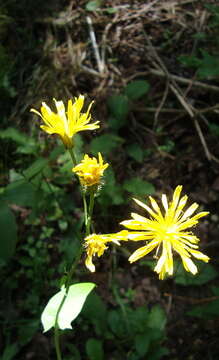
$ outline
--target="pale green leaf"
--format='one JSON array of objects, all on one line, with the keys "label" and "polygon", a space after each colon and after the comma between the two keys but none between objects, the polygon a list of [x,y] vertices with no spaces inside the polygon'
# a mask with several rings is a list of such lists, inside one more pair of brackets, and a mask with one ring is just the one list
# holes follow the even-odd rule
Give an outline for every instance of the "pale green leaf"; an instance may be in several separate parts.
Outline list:
[{"label": "pale green leaf", "polygon": [[[69,290],[64,303],[61,310],[59,314],[58,323],[59,328],[63,330],[72,328],[71,323],[79,314],[81,311],[85,301],[90,292],[94,288],[95,284],[91,283],[79,283],[70,286]],[[45,332],[51,329],[55,324],[56,315],[63,298],[65,295],[65,289],[63,286],[62,289],[50,299],[43,312],[41,317],[41,321],[43,325]]]},{"label": "pale green leaf", "polygon": [[87,11],[96,11],[101,5],[102,1],[100,0],[95,0],[97,1],[93,0],[95,1],[89,1],[86,5],[85,7]]}]

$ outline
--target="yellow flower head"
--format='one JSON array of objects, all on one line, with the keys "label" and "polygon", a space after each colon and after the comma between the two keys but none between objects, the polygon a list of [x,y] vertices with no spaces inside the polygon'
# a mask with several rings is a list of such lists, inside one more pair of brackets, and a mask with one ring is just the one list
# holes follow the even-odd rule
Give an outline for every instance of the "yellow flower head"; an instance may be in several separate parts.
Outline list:
[{"label": "yellow flower head", "polygon": [[54,99],[57,111],[56,113],[51,110],[49,106],[48,107],[44,101],[42,104],[41,109],[41,113],[34,109],[29,110],[35,113],[41,117],[45,124],[40,126],[44,131],[50,134],[58,134],[61,138],[66,148],[72,148],[73,146],[72,137],[78,132],[86,130],[93,130],[99,128],[98,121],[94,122],[96,123],[89,124],[91,118],[90,111],[93,102],[91,102],[88,108],[86,113],[81,113],[84,103],[84,96],[80,95],[77,99],[76,97],[74,103],[72,103],[72,99],[68,101],[67,113],[65,110],[65,106],[63,101],[57,101]]},{"label": "yellow flower head", "polygon": [[124,230],[117,233],[111,234],[100,234],[102,235],[92,234],[90,235],[85,238],[85,245],[87,256],[85,262],[86,267],[92,272],[95,272],[95,267],[92,261],[93,256],[97,255],[98,257],[102,256],[104,252],[108,247],[107,248],[107,243],[112,242],[118,245],[120,245],[119,241],[123,241],[128,240],[128,231]]},{"label": "yellow flower head", "polygon": [[191,217],[192,215],[198,207],[198,203],[193,203],[187,210],[183,211],[188,198],[185,194],[180,200],[180,194],[182,190],[182,186],[177,186],[174,192],[172,200],[168,205],[167,195],[162,195],[162,204],[164,208],[164,214],[163,214],[156,201],[150,196],[151,207],[150,207],[138,200],[134,199],[136,203],[145,209],[150,214],[151,218],[149,219],[134,213],[131,214],[132,218],[131,220],[123,221],[121,224],[127,228],[135,231],[129,233],[128,238],[133,241],[146,240],[148,244],[136,250],[128,259],[131,263],[136,261],[152,251],[152,250],[157,247],[157,253],[162,245],[162,251],[154,270],[158,273],[160,279],[164,279],[166,273],[172,276],[173,272],[173,259],[172,250],[178,253],[181,257],[185,269],[193,274],[197,274],[197,268],[191,259],[191,255],[200,260],[207,262],[209,261],[209,257],[197,250],[199,239],[189,231],[184,231],[187,229],[192,227],[198,223],[198,219],[208,214],[208,212],[201,212]]},{"label": "yellow flower head", "polygon": [[103,164],[103,160],[101,155],[102,154],[98,153],[98,161],[95,157],[91,158],[86,154],[85,154],[84,158],[81,163],[76,166],[71,170],[78,175],[80,179],[82,184],[85,186],[89,186],[98,185],[100,182],[100,180],[103,175],[104,171],[109,165],[108,163]]}]

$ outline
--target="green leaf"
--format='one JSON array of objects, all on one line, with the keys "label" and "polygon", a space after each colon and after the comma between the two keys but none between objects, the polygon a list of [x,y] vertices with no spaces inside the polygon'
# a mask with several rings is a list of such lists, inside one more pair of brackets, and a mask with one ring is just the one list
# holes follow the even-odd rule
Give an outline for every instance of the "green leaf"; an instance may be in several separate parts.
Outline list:
[{"label": "green leaf", "polygon": [[6,347],[2,355],[1,356],[1,360],[11,360],[15,359],[15,356],[18,352],[19,351],[18,346],[15,342],[14,344],[11,344]]},{"label": "green leaf", "polygon": [[168,355],[169,354],[169,350],[168,349],[164,347],[157,346],[155,347],[154,348],[152,352],[150,352],[149,356],[150,360],[158,360],[164,358],[164,356]]},{"label": "green leaf", "polygon": [[203,262],[200,262],[197,264],[199,272],[195,275],[191,274],[191,273],[186,271],[181,263],[179,265],[175,274],[175,278],[174,278],[176,283],[182,285],[196,285],[198,286],[203,285],[214,279],[219,276],[217,272],[211,264],[207,264]]},{"label": "green leaf", "polygon": [[164,311],[159,305],[155,305],[150,312],[148,319],[148,325],[150,328],[162,330],[164,329],[166,322],[166,316]]},{"label": "green leaf", "polygon": [[203,58],[200,66],[198,69],[197,75],[198,75],[200,79],[210,79],[215,78],[219,76],[219,59],[217,55],[211,55],[207,53],[208,52],[202,50],[202,52]]},{"label": "green leaf", "polygon": [[29,183],[23,180],[19,180],[17,181],[12,183],[7,186],[3,195],[4,200],[9,203],[11,204],[15,204],[21,206],[32,206],[34,201],[35,190],[33,186]]},{"label": "green leaf", "polygon": [[141,196],[152,195],[155,191],[154,185],[150,183],[146,181],[145,181],[138,177],[135,177],[128,180],[126,180],[123,184],[123,188],[127,191],[137,196]]},{"label": "green leaf", "polygon": [[193,56],[187,55],[182,55],[178,57],[178,60],[185,66],[195,68],[199,67],[201,63],[201,60],[197,58],[198,57],[191,55]]},{"label": "green leaf", "polygon": [[1,234],[0,251],[0,258],[6,261],[10,259],[13,255],[14,253],[17,240],[17,227],[14,215],[8,206],[4,201],[0,201],[0,230]]},{"label": "green leaf", "polygon": [[137,334],[135,338],[135,347],[137,351],[140,356],[144,356],[148,351],[150,343],[150,339],[147,333],[143,333],[145,334]]},{"label": "green leaf", "polygon": [[112,168],[113,167],[109,167],[105,173],[104,176],[104,185],[101,191],[101,196],[98,197],[98,201],[101,205],[105,207],[113,205],[119,205],[123,203],[124,201],[123,193],[124,193],[123,189],[116,181],[114,172]]},{"label": "green leaf", "polygon": [[128,155],[138,162],[141,163],[143,160],[144,156],[144,152],[142,148],[136,143],[132,144],[127,148],[127,151]]},{"label": "green leaf", "polygon": [[217,136],[219,136],[219,125],[213,123],[209,123],[209,125],[208,123],[209,129],[212,135]]},{"label": "green leaf", "polygon": [[136,100],[138,99],[147,93],[149,93],[148,92],[150,88],[150,84],[145,80],[136,80],[131,82],[126,86],[125,90],[125,94],[129,97],[128,98],[132,100]]},{"label": "green leaf", "polygon": [[86,343],[86,352],[89,359],[90,360],[103,360],[104,358],[104,354],[102,341],[99,340],[94,338],[89,338]]},{"label": "green leaf", "polygon": [[[33,337],[37,331],[39,331],[40,322],[39,319],[26,319],[24,324],[19,325],[18,332],[19,339],[19,343],[23,346],[27,344]],[[31,265],[32,267],[33,260],[31,260]]]},{"label": "green leaf", "polygon": [[92,140],[90,145],[91,151],[94,155],[97,155],[99,151],[100,152],[105,155],[109,154],[124,141],[123,139],[113,134],[104,134]]},{"label": "green leaf", "polygon": [[41,172],[48,163],[48,160],[43,158],[39,158],[27,169],[23,172],[23,174],[26,180],[30,180]]},{"label": "green leaf", "polygon": [[215,300],[205,305],[199,306],[194,307],[193,309],[186,313],[190,316],[206,319],[214,319],[219,316],[219,300]]},{"label": "green leaf", "polygon": [[20,153],[31,154],[36,152],[37,144],[34,139],[29,137],[25,134],[19,131],[15,128],[10,127],[8,128],[0,131],[0,138],[4,139],[8,139],[13,141],[20,145],[17,149],[17,152]]},{"label": "green leaf", "polygon": [[108,316],[107,318],[110,329],[115,335],[117,337],[122,338],[126,335],[127,335],[126,331],[126,326],[124,323],[124,316],[122,316],[121,312],[114,310],[112,310],[108,312]]},{"label": "green leaf", "polygon": [[113,7],[109,7],[109,8],[104,9],[106,13],[110,14],[114,14],[115,13],[119,10],[118,9]]},{"label": "green leaf", "polygon": [[97,1],[93,0],[95,1],[90,1],[86,4],[85,9],[88,11],[96,11],[101,5],[102,1],[100,0],[95,0]]},{"label": "green leaf", "polygon": [[109,125],[114,129],[119,129],[125,125],[128,113],[129,113],[129,101],[126,95],[112,95],[108,100],[108,105],[111,115],[112,113],[112,118],[109,119]]},{"label": "green leaf", "polygon": [[92,292],[88,298],[84,306],[82,311],[82,315],[91,322],[94,327],[96,335],[101,336],[106,332],[107,328],[107,311],[105,303],[103,301],[99,295],[94,292]]},{"label": "green leaf", "polygon": [[[85,301],[87,297],[94,287],[96,285],[92,283],[79,283],[70,286],[69,290],[64,303],[61,310],[59,314],[58,323],[59,328],[63,330],[72,328],[71,323],[79,314],[81,311]],[[66,291],[63,286],[62,289],[50,299],[43,312],[41,317],[41,321],[44,328],[44,332],[50,330],[55,324],[55,320],[58,309],[65,295]]]}]

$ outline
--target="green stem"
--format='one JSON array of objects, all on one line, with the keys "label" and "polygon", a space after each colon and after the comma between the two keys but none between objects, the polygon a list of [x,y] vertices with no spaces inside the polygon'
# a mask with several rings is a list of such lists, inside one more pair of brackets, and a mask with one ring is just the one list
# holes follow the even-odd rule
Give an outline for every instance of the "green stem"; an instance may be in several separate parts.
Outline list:
[{"label": "green stem", "polygon": [[90,230],[92,219],[94,204],[94,195],[95,195],[94,191],[91,190],[90,193],[90,197],[89,208],[88,212],[87,223],[85,237],[89,235],[90,234]]},{"label": "green stem", "polygon": [[54,339],[56,352],[57,360],[62,360],[61,352],[60,347],[59,335],[58,322],[58,318],[61,310],[64,304],[68,294],[71,282],[71,279],[75,269],[80,259],[82,252],[83,249],[81,245],[78,254],[69,272],[68,273],[65,285],[66,289],[65,293],[59,306],[56,314],[55,323]]},{"label": "green stem", "polygon": [[69,149],[69,152],[72,159],[73,165],[76,166],[77,164],[76,156],[75,155],[73,150],[71,149]]},{"label": "green stem", "polygon": [[54,338],[56,353],[57,360],[62,360],[61,352],[60,348],[59,339],[59,330],[57,326],[55,326],[54,334]]},{"label": "green stem", "polygon": [[[61,302],[56,313],[55,324],[54,338],[56,353],[57,360],[62,360],[62,356],[61,354],[59,333],[58,322],[59,315],[62,308],[64,304],[68,294],[71,282],[71,279],[76,267],[80,260],[83,249],[82,245],[81,245],[77,256],[69,272],[68,273],[65,285],[66,290]],[[82,194],[84,210],[85,231],[85,237],[89,235],[90,234],[90,230],[94,205],[94,195],[95,195],[94,191],[90,191],[90,196],[89,209],[87,209],[87,204],[85,192],[84,192],[82,188]],[[68,149],[71,156],[74,166],[77,164],[75,155],[72,149]]]},{"label": "green stem", "polygon": [[87,228],[88,219],[87,206],[86,196],[84,190],[83,192],[83,188],[82,190],[83,205],[84,207],[84,217],[85,227]]}]

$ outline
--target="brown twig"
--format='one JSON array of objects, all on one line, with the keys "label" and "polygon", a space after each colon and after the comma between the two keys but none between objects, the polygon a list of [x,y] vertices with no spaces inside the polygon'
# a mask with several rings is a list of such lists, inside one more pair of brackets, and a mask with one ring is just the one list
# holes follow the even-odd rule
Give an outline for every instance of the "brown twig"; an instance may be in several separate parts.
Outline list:
[{"label": "brown twig", "polygon": [[[191,81],[191,79],[188,79],[178,76],[168,73],[169,78],[175,80],[175,81],[186,85],[190,85],[192,82],[192,86],[204,89],[210,91],[219,93],[219,87],[212,85],[207,84],[197,81]],[[156,76],[162,77],[166,77],[166,73],[164,71],[155,69],[150,69],[149,72],[150,73]]]}]

